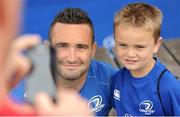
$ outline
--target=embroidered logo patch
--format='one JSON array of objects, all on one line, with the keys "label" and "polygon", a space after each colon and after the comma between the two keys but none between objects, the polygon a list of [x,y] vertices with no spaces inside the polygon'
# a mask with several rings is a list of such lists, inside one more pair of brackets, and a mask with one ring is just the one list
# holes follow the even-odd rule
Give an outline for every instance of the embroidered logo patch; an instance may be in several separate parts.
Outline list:
[{"label": "embroidered logo patch", "polygon": [[153,103],[149,100],[145,100],[139,104],[139,111],[145,113],[145,115],[150,115],[156,111],[152,110],[153,106]]},{"label": "embroidered logo patch", "polygon": [[114,99],[116,99],[120,101],[120,91],[116,89],[114,91]]},{"label": "embroidered logo patch", "polygon": [[106,104],[102,104],[102,97],[99,95],[95,95],[97,96],[93,96],[89,101],[88,106],[91,107],[93,112],[97,112],[101,111],[101,110],[105,105]]},{"label": "embroidered logo patch", "polygon": [[133,116],[127,113],[126,112],[125,117],[133,117]]}]

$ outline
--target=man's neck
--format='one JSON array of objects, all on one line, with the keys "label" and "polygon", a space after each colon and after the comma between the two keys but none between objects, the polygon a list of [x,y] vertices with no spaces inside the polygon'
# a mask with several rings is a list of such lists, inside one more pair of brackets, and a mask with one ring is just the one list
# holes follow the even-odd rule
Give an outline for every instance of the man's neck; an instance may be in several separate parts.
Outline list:
[{"label": "man's neck", "polygon": [[61,87],[74,90],[78,92],[80,91],[84,84],[86,80],[86,76],[88,75],[84,74],[86,75],[80,76],[82,77],[76,80],[67,80],[63,78],[58,78],[57,88],[58,86],[58,88]]}]

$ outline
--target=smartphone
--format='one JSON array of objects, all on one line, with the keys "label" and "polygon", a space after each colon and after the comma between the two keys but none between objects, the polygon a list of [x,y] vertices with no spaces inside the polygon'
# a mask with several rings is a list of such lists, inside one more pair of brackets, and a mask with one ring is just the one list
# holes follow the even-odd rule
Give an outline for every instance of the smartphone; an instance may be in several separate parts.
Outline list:
[{"label": "smartphone", "polygon": [[53,71],[55,67],[55,56],[56,54],[54,49],[45,45],[46,44],[40,44],[37,46],[32,48],[26,52],[27,56],[29,57],[32,62],[32,68],[30,73],[28,76],[25,81],[26,89],[26,101],[31,104],[33,104],[35,97],[39,92],[44,92],[51,96],[53,100],[55,100],[56,94],[56,89],[54,77],[54,71]]}]

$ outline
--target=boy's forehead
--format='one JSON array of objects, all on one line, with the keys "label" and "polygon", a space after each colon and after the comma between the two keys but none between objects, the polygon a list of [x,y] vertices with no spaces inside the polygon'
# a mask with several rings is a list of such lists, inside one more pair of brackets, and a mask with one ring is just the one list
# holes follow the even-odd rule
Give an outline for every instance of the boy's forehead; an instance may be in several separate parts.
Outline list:
[{"label": "boy's forehead", "polygon": [[135,40],[136,39],[140,41],[147,40],[152,39],[150,40],[154,40],[154,36],[152,31],[151,30],[147,30],[143,28],[145,27],[137,27],[124,25],[120,25],[116,27],[115,32],[115,38],[118,40],[127,39],[131,39]]},{"label": "boy's forehead", "polygon": [[136,26],[129,24],[120,24],[116,26],[115,29],[115,33],[119,33],[129,31],[133,32],[137,32],[137,35],[139,31],[140,32],[148,33],[152,34],[153,37],[153,31],[151,26],[143,25],[145,26]]},{"label": "boy's forehead", "polygon": [[147,31],[148,30],[152,30],[153,27],[152,24],[148,23],[145,23],[141,25],[133,24],[135,23],[126,22],[124,23],[118,23],[120,24],[116,25],[116,28],[126,28],[124,29],[130,28],[134,28],[145,29]]}]

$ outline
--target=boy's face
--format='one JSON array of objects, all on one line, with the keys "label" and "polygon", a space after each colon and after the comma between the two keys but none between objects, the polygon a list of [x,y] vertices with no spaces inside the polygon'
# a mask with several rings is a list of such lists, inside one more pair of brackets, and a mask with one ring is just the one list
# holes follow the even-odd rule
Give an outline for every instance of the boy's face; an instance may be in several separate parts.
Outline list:
[{"label": "boy's face", "polygon": [[92,44],[92,34],[89,25],[85,24],[70,24],[56,23],[53,28],[51,32],[52,40],[52,45],[56,48],[57,54],[57,72],[58,76],[59,76],[65,80],[77,80],[79,79],[86,74],[88,69],[89,69],[90,62],[94,55],[96,47],[96,43]]},{"label": "boy's face", "polygon": [[125,67],[130,70],[132,74],[145,74],[150,71],[152,67],[154,64],[153,53],[156,53],[160,46],[161,42],[160,38],[155,44],[155,40],[151,31],[148,31],[143,28],[132,27],[130,27],[126,25],[120,24],[116,27],[115,32],[115,43],[116,53],[119,63],[120,61],[123,65]]}]

